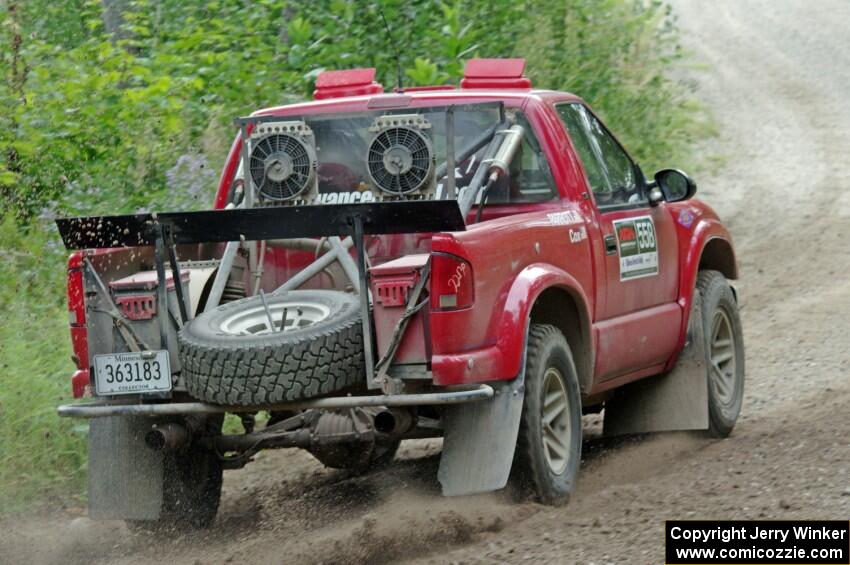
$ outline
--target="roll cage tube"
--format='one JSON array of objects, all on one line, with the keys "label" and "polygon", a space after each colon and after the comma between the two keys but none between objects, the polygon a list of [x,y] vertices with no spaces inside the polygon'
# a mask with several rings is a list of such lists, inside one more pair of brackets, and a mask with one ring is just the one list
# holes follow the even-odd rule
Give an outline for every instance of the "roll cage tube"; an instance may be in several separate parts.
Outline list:
[{"label": "roll cage tube", "polygon": [[484,158],[467,189],[459,195],[458,204],[462,214],[465,218],[476,201],[479,193],[484,189],[485,198],[483,198],[476,218],[476,222],[480,221],[482,211],[489,188],[502,175],[508,175],[510,163],[519,148],[524,137],[524,128],[520,125],[511,125],[506,120],[499,125],[485,153]]}]

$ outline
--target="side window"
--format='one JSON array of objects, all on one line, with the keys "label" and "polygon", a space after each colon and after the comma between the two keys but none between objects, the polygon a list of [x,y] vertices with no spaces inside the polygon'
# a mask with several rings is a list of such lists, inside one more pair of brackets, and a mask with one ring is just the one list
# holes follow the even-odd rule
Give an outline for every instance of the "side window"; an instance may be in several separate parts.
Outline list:
[{"label": "side window", "polygon": [[[618,143],[597,119],[580,104],[571,104],[557,107],[587,172],[597,203],[601,207],[629,204],[645,202],[637,179],[635,166],[630,158]],[[603,181],[599,181],[599,176],[603,177]],[[587,166],[592,161],[593,165]]]},{"label": "side window", "polygon": [[607,170],[609,181],[611,185],[611,202],[599,202],[600,205],[611,204],[638,203],[642,200],[635,173],[635,167],[630,158],[612,136],[594,116],[582,107],[582,112],[586,117],[590,133],[599,148],[604,165]]},{"label": "side window", "polygon": [[595,194],[610,192],[610,187],[604,172],[593,148],[591,140],[588,136],[584,117],[579,104],[565,104],[557,106],[557,110],[565,126],[575,148],[579,158],[585,170],[590,187]]}]

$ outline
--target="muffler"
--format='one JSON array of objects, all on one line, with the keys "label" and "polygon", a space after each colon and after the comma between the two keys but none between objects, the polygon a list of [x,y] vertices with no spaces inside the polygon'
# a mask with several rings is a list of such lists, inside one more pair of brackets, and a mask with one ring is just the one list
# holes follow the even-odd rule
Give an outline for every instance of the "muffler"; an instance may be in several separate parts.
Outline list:
[{"label": "muffler", "polygon": [[396,408],[387,408],[377,413],[374,418],[374,426],[376,431],[380,433],[397,435],[406,433],[414,427],[415,421],[415,417],[412,411],[408,409]]},{"label": "muffler", "polygon": [[188,430],[184,425],[175,423],[168,423],[160,425],[154,425],[152,429],[146,433],[144,440],[146,445],[151,449],[155,451],[169,450],[170,451],[178,451],[188,446],[191,440],[191,435]]}]

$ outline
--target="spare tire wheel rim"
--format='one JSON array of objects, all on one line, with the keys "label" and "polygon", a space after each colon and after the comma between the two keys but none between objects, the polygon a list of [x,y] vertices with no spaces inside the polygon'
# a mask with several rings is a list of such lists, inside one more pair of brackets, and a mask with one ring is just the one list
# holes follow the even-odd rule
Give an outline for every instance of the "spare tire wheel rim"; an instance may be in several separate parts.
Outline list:
[{"label": "spare tire wheel rim", "polygon": [[710,371],[713,378],[711,379],[717,400],[721,405],[728,406],[733,403],[736,395],[736,348],[732,330],[732,325],[728,316],[724,310],[718,309],[714,314],[711,332],[712,337],[710,351]]},{"label": "spare tire wheel rim", "polygon": [[559,475],[566,470],[571,456],[571,449],[568,441],[571,436],[571,423],[569,401],[564,381],[559,371],[554,367],[549,367],[544,374],[543,383],[542,436],[544,452],[548,466],[554,474]]},{"label": "spare tire wheel rim", "polygon": [[[331,312],[330,308],[323,304],[312,302],[295,301],[291,302],[276,302],[268,304],[268,313],[262,302],[258,301],[255,307],[235,312],[222,322],[220,328],[222,332],[232,335],[260,335],[276,333],[286,333],[307,327],[323,321],[328,318]],[[271,314],[272,327],[269,320]]]}]

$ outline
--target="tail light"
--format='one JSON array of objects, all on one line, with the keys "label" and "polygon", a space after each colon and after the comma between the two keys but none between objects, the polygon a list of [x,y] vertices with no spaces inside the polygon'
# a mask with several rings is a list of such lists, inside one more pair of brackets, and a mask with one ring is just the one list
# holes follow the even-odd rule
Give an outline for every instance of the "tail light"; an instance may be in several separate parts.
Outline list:
[{"label": "tail light", "polygon": [[474,281],[472,268],[469,262],[455,255],[435,252],[431,256],[431,309],[436,310],[450,310],[466,308],[472,306],[474,299]]},{"label": "tail light", "polygon": [[69,321],[73,354],[73,359],[78,369],[72,377],[73,397],[79,398],[85,395],[89,386],[89,366],[84,288],[83,265],[84,256],[82,252],[76,252],[70,255],[68,262],[67,287]]},{"label": "tail light", "polygon": [[83,256],[82,252],[75,252],[69,258],[68,263],[67,286],[69,321],[71,327],[85,325],[86,321],[85,316],[84,286],[83,281]]}]

